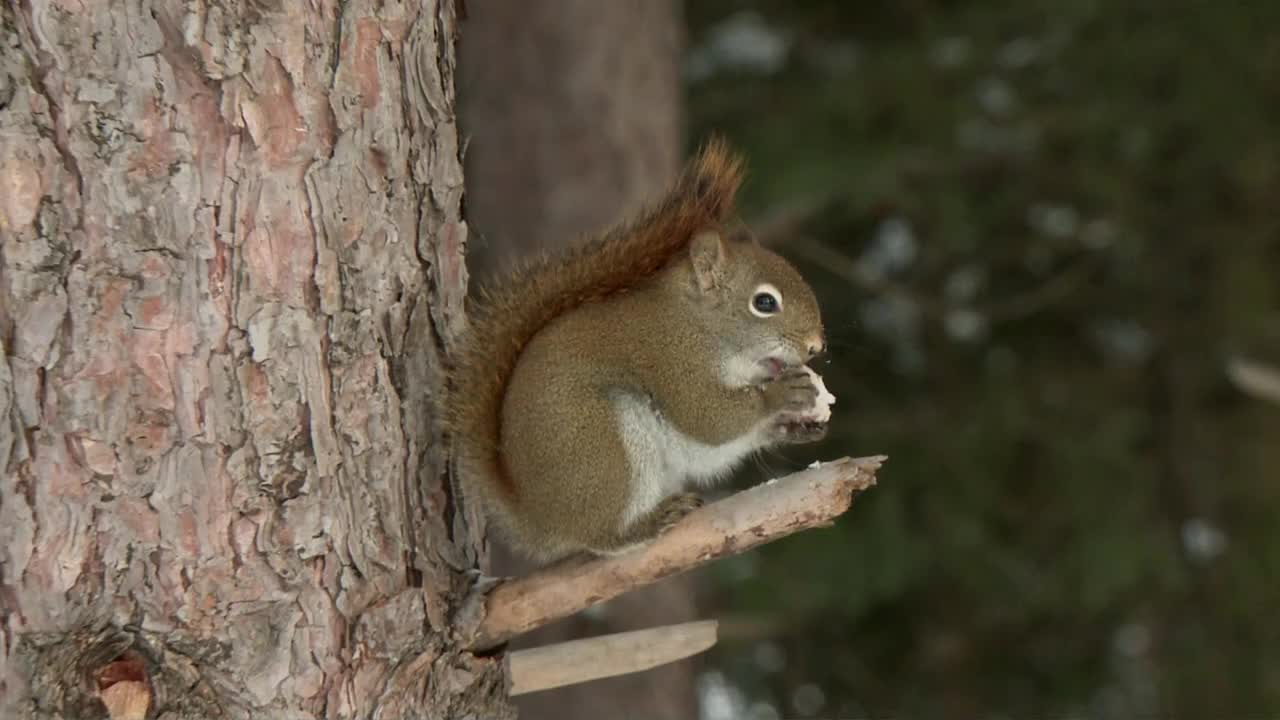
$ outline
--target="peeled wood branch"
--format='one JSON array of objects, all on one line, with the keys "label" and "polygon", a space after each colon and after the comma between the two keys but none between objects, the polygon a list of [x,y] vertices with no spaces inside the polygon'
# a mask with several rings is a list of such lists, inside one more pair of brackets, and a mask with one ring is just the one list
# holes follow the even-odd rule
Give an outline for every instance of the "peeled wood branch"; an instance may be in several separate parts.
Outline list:
[{"label": "peeled wood branch", "polygon": [[647,546],[622,555],[558,564],[494,586],[485,601],[485,615],[469,647],[478,650],[493,648],[515,636],[610,599],[628,591],[719,558],[733,555],[801,530],[827,525],[849,507],[855,495],[875,484],[875,473],[886,458],[879,456],[859,459],[841,458],[777,480],[764,483],[697,510]]},{"label": "peeled wood branch", "polygon": [[717,623],[713,619],[607,635],[512,652],[507,658],[512,681],[510,695],[517,695],[646,670],[703,652],[715,644],[717,637]]}]

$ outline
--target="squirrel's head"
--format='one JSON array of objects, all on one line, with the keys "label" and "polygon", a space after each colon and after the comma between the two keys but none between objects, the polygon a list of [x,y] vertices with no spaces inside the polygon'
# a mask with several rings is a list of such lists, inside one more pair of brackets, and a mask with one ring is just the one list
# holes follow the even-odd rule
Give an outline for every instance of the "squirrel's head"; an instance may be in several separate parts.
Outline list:
[{"label": "squirrel's head", "polygon": [[801,365],[826,348],[818,304],[811,288],[787,261],[748,238],[733,237],[726,239],[718,232],[703,232],[690,242],[687,275],[693,312],[723,343],[723,371],[726,382],[732,385],[752,384],[776,376],[785,368]]}]

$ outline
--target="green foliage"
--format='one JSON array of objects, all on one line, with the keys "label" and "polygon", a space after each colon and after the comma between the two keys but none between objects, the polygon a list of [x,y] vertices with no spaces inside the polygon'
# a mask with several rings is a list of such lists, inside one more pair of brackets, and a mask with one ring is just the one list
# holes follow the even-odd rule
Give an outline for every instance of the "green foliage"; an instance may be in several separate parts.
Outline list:
[{"label": "green foliage", "polygon": [[[1280,575],[1280,408],[1236,391],[1223,368],[1238,353],[1280,367],[1280,4],[1071,0],[1022,2],[856,3],[706,0],[690,4],[690,96],[691,138],[724,131],[751,159],[744,211],[764,223],[784,214],[778,247],[801,264],[823,297],[835,358],[822,372],[839,400],[831,439],[805,458],[886,452],[891,458],[878,485],[836,527],[765,547],[745,580],[730,571],[720,586],[729,609],[778,623],[788,662],[781,669],[755,663],[755,640],[722,643],[718,659],[753,696],[773,703],[781,715],[936,717],[1259,717],[1280,715]],[[805,683],[821,687],[824,703],[791,703]]]}]

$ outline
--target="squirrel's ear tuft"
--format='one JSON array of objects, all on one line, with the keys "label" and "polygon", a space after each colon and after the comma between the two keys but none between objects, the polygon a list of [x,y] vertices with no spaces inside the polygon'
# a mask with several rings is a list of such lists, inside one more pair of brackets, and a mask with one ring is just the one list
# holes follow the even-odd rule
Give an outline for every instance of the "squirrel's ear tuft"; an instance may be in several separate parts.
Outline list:
[{"label": "squirrel's ear tuft", "polygon": [[744,169],[743,159],[731,150],[725,140],[719,136],[712,136],[686,168],[684,181],[687,191],[693,194],[695,202],[714,220],[724,220],[732,213],[736,194],[741,183]]},{"label": "squirrel's ear tuft", "polygon": [[696,235],[691,242],[689,250],[695,281],[699,290],[708,291],[723,286],[727,273],[726,247],[723,239],[719,233],[714,231],[705,231]]}]

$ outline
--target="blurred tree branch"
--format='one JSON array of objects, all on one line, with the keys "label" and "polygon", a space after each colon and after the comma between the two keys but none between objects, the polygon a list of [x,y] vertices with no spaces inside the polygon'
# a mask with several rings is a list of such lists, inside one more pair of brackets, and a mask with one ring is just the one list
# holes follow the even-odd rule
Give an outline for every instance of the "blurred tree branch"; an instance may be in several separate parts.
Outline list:
[{"label": "blurred tree branch", "polygon": [[1096,255],[1091,254],[1076,260],[1030,290],[983,303],[965,304],[949,302],[917,291],[905,284],[891,279],[862,265],[856,258],[828,246],[805,232],[805,226],[838,200],[834,196],[793,205],[776,212],[762,221],[754,235],[761,244],[775,248],[785,248],[785,252],[804,259],[840,276],[856,287],[873,294],[907,300],[930,315],[940,316],[951,310],[966,307],[982,315],[992,323],[1013,321],[1033,316],[1079,289],[1096,267]]},{"label": "blurred tree branch", "polygon": [[1227,361],[1226,372],[1229,379],[1238,390],[1252,397],[1280,405],[1280,368],[1241,357],[1233,357]]}]

